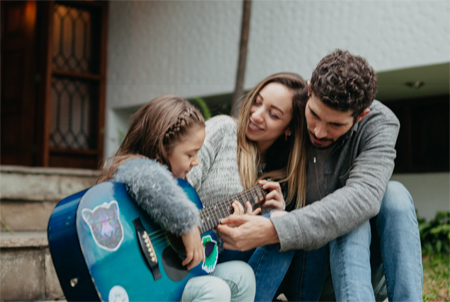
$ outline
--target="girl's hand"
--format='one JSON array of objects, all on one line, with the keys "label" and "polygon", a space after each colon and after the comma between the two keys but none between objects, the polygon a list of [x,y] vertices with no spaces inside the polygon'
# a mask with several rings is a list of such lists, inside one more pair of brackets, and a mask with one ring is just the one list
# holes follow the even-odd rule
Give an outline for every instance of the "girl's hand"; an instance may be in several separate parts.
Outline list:
[{"label": "girl's hand", "polygon": [[264,190],[268,190],[270,191],[266,196],[265,202],[263,204],[264,207],[283,210],[285,207],[285,201],[282,193],[281,190],[280,184],[277,182],[270,181],[264,180],[260,180],[259,182],[263,187]]},{"label": "girl's hand", "polygon": [[195,226],[186,233],[182,234],[182,239],[186,252],[186,257],[182,264],[183,266],[187,265],[187,271],[197,266],[201,261],[205,262],[205,257],[203,247],[200,236],[199,230],[197,226]]}]

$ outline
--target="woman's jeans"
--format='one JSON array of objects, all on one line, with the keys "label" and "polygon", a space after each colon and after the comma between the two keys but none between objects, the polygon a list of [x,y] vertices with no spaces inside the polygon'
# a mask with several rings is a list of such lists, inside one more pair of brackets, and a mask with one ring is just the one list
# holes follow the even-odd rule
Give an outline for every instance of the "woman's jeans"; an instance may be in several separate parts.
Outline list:
[{"label": "woman's jeans", "polygon": [[279,252],[276,244],[258,248],[253,251],[243,252],[225,251],[218,261],[223,261],[237,258],[248,262],[255,272],[256,282],[256,301],[270,301],[280,293],[284,293],[290,301],[308,301],[329,300],[346,301],[382,301],[387,297],[392,301],[421,301],[423,277],[420,240],[416,215],[411,196],[404,186],[397,182],[389,182],[381,207],[378,215],[347,234],[332,241],[320,249],[309,251],[302,250]]}]

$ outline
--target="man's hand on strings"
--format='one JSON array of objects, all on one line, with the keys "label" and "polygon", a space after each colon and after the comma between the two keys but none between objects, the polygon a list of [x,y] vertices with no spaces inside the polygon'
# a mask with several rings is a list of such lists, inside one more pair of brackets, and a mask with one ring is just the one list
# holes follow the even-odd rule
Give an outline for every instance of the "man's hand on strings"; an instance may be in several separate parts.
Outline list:
[{"label": "man's hand on strings", "polygon": [[232,205],[233,211],[232,215],[245,215],[243,214],[252,215],[256,215],[260,213],[261,209],[259,208],[258,208],[254,210],[250,202],[248,201],[246,201],[246,206],[247,208],[245,212],[243,205],[239,202],[240,201],[235,200]]},{"label": "man's hand on strings", "polygon": [[[245,251],[256,247],[279,242],[278,236],[271,220],[261,216],[245,215],[232,215],[221,220],[221,224],[217,228],[221,235],[224,242],[223,246],[225,249]],[[235,227],[230,227],[231,225]]]},{"label": "man's hand on strings", "polygon": [[[244,209],[244,208],[240,202],[236,200],[236,201],[233,202],[232,207],[234,211],[232,215],[231,216],[249,215],[254,216],[258,214],[261,210],[260,208],[257,208],[254,212],[251,204],[248,200],[246,203],[247,209],[246,213]],[[234,227],[236,225],[231,224],[227,225],[230,227]]]}]

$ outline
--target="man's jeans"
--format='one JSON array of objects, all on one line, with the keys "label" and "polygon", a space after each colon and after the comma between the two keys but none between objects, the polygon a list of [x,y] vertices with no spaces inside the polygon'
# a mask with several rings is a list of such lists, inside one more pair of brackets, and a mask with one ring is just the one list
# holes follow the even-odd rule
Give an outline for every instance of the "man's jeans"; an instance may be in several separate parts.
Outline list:
[{"label": "man's jeans", "polygon": [[[333,285],[337,301],[366,301],[385,300],[386,294],[390,301],[422,301],[423,268],[422,268],[420,239],[417,220],[412,199],[405,187],[400,182],[390,181],[384,197],[379,214],[348,234],[336,239],[329,243],[330,251],[330,263]],[[387,284],[387,294],[384,287],[383,282]],[[330,297],[322,297],[328,301]]]},{"label": "man's jeans", "polygon": [[[423,277],[420,240],[416,216],[411,196],[404,186],[397,182],[389,182],[379,214],[349,233],[332,241],[320,249],[306,252],[301,250],[280,253],[276,245],[271,245],[244,253],[227,251],[219,261],[229,260],[235,257],[249,262],[255,272],[257,293],[255,301],[270,301],[280,293],[284,293],[290,301],[316,301],[320,300],[357,301],[381,301],[388,297],[390,301],[421,301]],[[329,270],[331,270],[333,283],[332,285]]]}]

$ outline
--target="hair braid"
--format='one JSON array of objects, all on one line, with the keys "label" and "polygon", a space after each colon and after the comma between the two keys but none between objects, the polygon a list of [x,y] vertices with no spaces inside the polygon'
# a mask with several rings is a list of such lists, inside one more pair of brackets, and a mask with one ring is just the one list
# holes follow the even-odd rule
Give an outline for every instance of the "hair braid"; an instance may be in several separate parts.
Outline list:
[{"label": "hair braid", "polygon": [[164,136],[165,139],[169,139],[172,137],[176,137],[185,127],[189,126],[191,120],[199,120],[198,115],[195,109],[193,108],[188,108],[178,116],[175,122],[171,125],[169,127],[166,132]]},{"label": "hair braid", "polygon": [[112,178],[114,173],[119,165],[129,159],[137,157],[145,157],[158,160],[162,164],[166,164],[170,169],[170,164],[168,157],[177,143],[183,140],[195,124],[205,128],[204,119],[199,110],[186,100],[176,95],[163,95],[151,101],[138,110],[133,116],[129,129],[116,154],[111,160],[106,162],[97,181],[104,181]]}]

